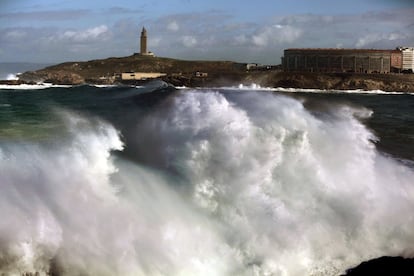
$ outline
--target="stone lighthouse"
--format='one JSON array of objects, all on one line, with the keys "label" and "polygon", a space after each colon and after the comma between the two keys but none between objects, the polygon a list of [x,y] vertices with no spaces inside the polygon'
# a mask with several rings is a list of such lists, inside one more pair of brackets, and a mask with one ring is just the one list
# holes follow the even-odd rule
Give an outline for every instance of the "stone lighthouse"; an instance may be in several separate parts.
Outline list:
[{"label": "stone lighthouse", "polygon": [[147,50],[147,31],[144,26],[141,31],[140,42],[140,50],[139,55],[144,56],[154,56],[154,52],[153,54],[152,52]]},{"label": "stone lighthouse", "polygon": [[147,32],[144,26],[141,32],[140,43],[140,54],[142,55],[146,55],[148,54],[147,49]]}]

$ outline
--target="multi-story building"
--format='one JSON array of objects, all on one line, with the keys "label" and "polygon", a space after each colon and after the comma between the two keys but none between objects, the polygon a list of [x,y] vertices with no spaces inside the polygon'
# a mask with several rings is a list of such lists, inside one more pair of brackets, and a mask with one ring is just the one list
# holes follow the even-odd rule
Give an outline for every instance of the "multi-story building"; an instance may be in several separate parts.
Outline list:
[{"label": "multi-story building", "polygon": [[397,50],[360,49],[331,49],[309,48],[307,49],[286,49],[284,52],[284,56],[282,59],[282,66],[285,71],[297,71],[320,72],[342,72],[365,73],[389,73],[394,71],[401,67],[402,62],[401,51]]},{"label": "multi-story building", "polygon": [[402,55],[402,64],[401,68],[403,72],[405,71],[410,72],[414,72],[414,48],[410,47],[399,47],[398,49],[401,51]]}]

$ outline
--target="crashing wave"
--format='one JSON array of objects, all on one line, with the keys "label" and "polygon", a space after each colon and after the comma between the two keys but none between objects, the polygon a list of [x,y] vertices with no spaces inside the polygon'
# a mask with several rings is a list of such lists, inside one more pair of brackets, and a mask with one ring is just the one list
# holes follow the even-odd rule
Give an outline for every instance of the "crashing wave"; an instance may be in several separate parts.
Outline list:
[{"label": "crashing wave", "polygon": [[[63,118],[65,126],[59,139],[47,143],[19,142],[0,142],[0,216],[0,247],[1,273],[20,274],[26,271],[38,271],[45,274],[54,269],[65,275],[336,275],[366,259],[386,255],[412,254],[414,220],[410,219],[414,205],[413,170],[378,152],[372,142],[376,137],[357,118],[370,116],[370,110],[342,106],[333,116],[319,118],[304,108],[303,102],[273,93],[221,93],[210,90],[201,92],[189,89],[168,98],[166,103],[137,118],[128,134],[130,144],[123,145],[121,133],[110,124],[99,119],[61,111],[54,114]],[[113,152],[125,149],[132,155],[144,155],[159,162],[132,162]],[[130,151],[134,147],[140,149],[135,153]]]}]

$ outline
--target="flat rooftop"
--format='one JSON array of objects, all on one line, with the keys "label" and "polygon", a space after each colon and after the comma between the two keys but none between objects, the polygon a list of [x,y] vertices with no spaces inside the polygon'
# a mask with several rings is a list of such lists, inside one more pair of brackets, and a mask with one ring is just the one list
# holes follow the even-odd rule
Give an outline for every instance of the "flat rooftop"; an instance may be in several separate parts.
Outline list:
[{"label": "flat rooftop", "polygon": [[400,53],[400,51],[395,49],[357,49],[337,48],[288,48],[290,49],[285,49],[285,51],[291,51],[312,52],[333,52],[340,53],[349,52],[370,53]]}]

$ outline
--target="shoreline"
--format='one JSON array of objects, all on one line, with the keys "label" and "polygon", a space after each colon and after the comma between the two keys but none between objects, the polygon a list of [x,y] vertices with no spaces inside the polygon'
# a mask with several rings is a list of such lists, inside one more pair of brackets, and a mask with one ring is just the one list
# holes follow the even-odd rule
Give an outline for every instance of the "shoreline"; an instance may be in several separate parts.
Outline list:
[{"label": "shoreline", "polygon": [[414,95],[414,88],[402,91],[390,90],[357,88],[353,86],[342,88],[344,89],[330,88],[320,88],[296,87],[268,86],[253,82],[247,83],[249,82],[219,83],[212,82],[210,85],[201,85],[187,86],[186,83],[178,83],[174,84],[163,78],[159,78],[137,83],[115,83],[111,84],[91,83],[69,84],[59,84],[47,82],[27,82],[19,80],[0,80],[0,90],[33,90],[61,87],[59,88],[69,88],[77,86],[91,86],[99,88],[118,87],[123,87],[127,86],[134,87],[138,87],[145,86],[145,84],[155,81],[163,81],[172,86],[178,89],[213,89],[236,90],[253,90],[274,91],[286,93],[316,93],[339,94],[343,93],[356,94],[373,94],[396,95]]},{"label": "shoreline", "polygon": [[343,73],[288,72],[282,71],[280,66],[270,66],[263,69],[248,70],[247,64],[229,61],[208,61],[182,60],[160,57],[150,57],[134,55],[125,57],[104,59],[81,62],[68,62],[47,67],[39,70],[26,72],[18,76],[18,80],[6,81],[0,81],[0,84],[25,84],[48,83],[59,85],[80,85],[84,84],[99,85],[109,85],[143,83],[143,79],[123,79],[122,74],[148,73],[157,74],[165,74],[159,79],[176,87],[220,87],[237,86],[241,84],[245,86],[256,84],[262,87],[331,90],[378,90],[390,92],[414,92],[414,74],[397,74],[393,73],[385,74]]}]

